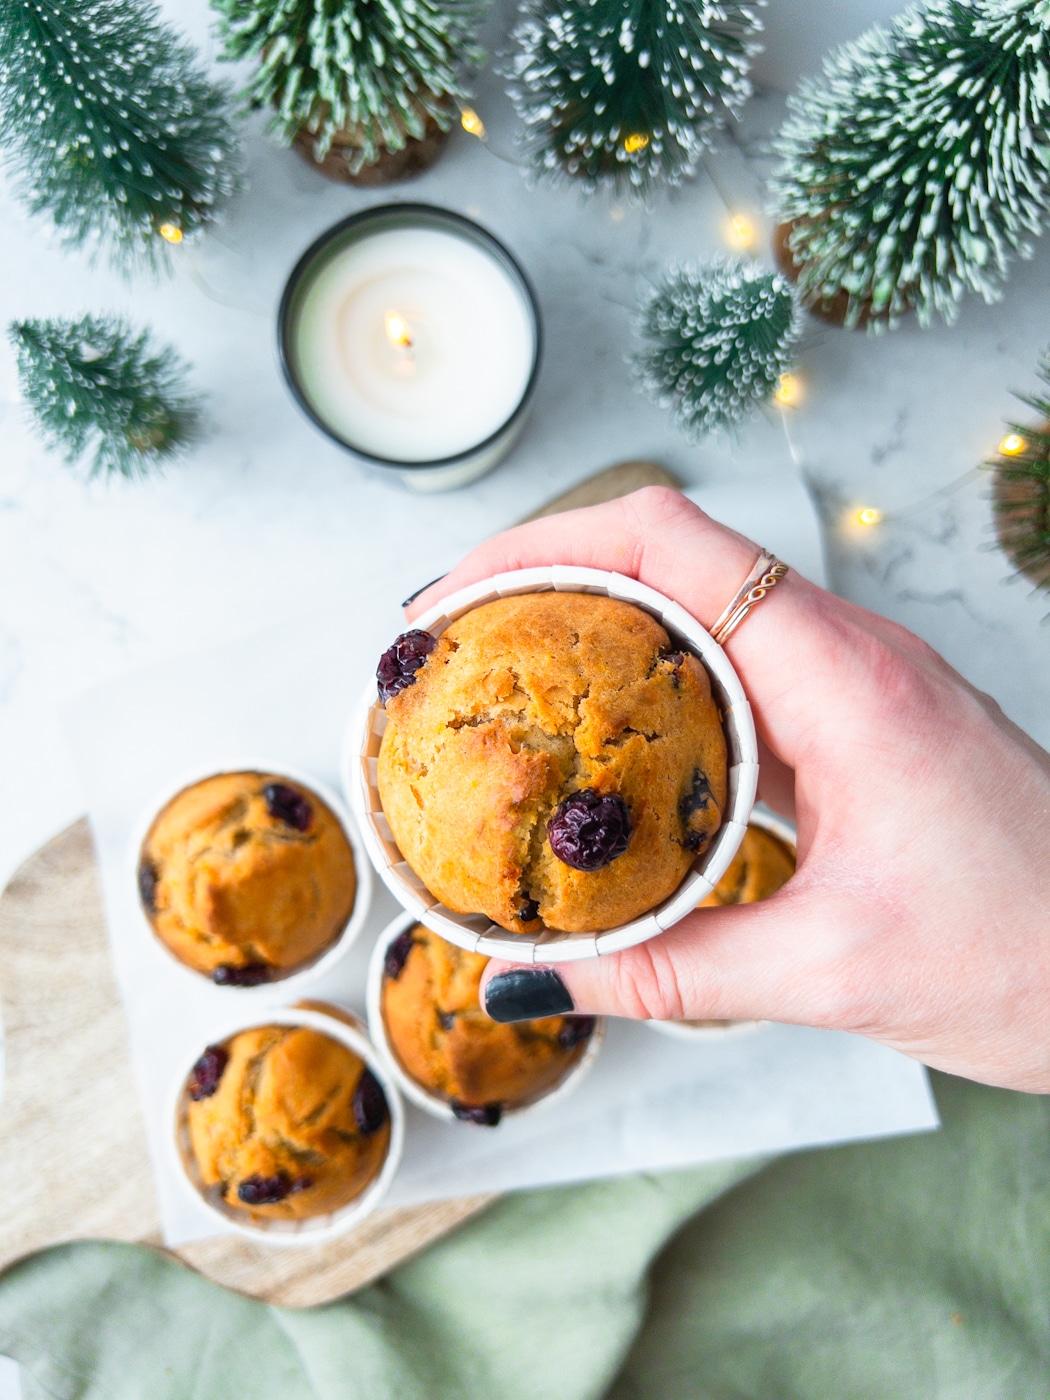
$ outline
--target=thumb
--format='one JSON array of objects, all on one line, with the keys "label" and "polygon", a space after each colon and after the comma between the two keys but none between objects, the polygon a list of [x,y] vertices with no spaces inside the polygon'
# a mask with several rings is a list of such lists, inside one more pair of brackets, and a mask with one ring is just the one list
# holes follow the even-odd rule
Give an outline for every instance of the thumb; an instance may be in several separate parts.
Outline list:
[{"label": "thumb", "polygon": [[843,971],[849,958],[841,934],[842,923],[821,893],[787,888],[767,900],[754,905],[696,910],[667,932],[621,952],[557,965],[525,966],[492,959],[482,979],[482,1003],[493,1020],[507,1022],[575,1012],[641,1019],[677,1020],[681,1019],[774,1020],[817,1026],[839,1025],[843,1012]]}]

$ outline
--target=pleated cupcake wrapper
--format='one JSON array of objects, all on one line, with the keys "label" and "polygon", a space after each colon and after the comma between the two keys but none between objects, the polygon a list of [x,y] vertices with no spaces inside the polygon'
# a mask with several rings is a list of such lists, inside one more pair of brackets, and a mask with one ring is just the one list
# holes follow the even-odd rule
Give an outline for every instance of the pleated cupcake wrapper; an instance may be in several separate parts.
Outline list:
[{"label": "pleated cupcake wrapper", "polygon": [[[652,1029],[666,1036],[689,1041],[718,1040],[756,1030],[768,1025],[768,1021],[732,1021],[720,1026],[702,1026],[692,1025],[685,1021],[665,1021],[653,1020],[645,1023]],[[793,850],[797,850],[797,832],[795,824],[760,803],[752,811],[749,824],[767,831],[782,841]]]},{"label": "pleated cupcake wrapper", "polygon": [[725,873],[743,838],[757,790],[758,750],[752,713],[737,674],[722,648],[683,608],[648,586],[616,573],[573,566],[547,566],[508,572],[476,583],[447,597],[412,624],[438,637],[456,619],[481,604],[500,598],[545,591],[580,592],[603,595],[637,605],[660,621],[676,644],[698,656],[707,671],[723,720],[729,763],[729,791],[726,815],[711,846],[697,858],[675,893],[646,915],[601,933],[570,933],[549,929],[529,934],[511,934],[485,916],[456,914],[434,897],[404,859],[383,813],[377,781],[378,756],[387,718],[371,682],[348,729],[343,758],[343,786],[360,823],[364,842],[384,882],[405,909],[446,939],[466,949],[521,964],[565,962],[620,951],[660,934],[691,912]]},{"label": "pleated cupcake wrapper", "polygon": [[[134,828],[129,850],[129,880],[142,927],[159,954],[165,972],[188,979],[198,987],[203,983],[220,994],[241,999],[287,1001],[342,963],[367,922],[373,895],[373,871],[367,848],[357,826],[342,797],[312,775],[283,763],[250,759],[189,771],[175,780],[153,799]],[[289,971],[286,975],[251,987],[221,986],[212,982],[209,976],[184,964],[155,932],[141,904],[138,889],[138,871],[142,848],[151,826],[162,811],[181,791],[208,778],[236,772],[253,772],[277,775],[316,794],[330,809],[345,833],[353,854],[357,882],[353,907],[347,922],[334,941],[311,962]]]},{"label": "pleated cupcake wrapper", "polygon": [[[405,1098],[423,1111],[446,1122],[459,1122],[448,1100],[428,1090],[409,1075],[400,1062],[390,1040],[382,1010],[382,992],[386,951],[399,935],[419,922],[415,914],[405,911],[388,925],[375,944],[369,964],[367,988],[367,1011],[370,1038]],[[519,1117],[560,1101],[576,1090],[595,1062],[604,1039],[606,1019],[598,1017],[584,1052],[552,1087],[526,1100],[504,1107],[502,1118]]]},{"label": "pleated cupcake wrapper", "polygon": [[359,1019],[335,1006],[326,1012],[314,1006],[262,1008],[220,1028],[206,1044],[217,1044],[228,1040],[239,1032],[266,1025],[283,1025],[313,1029],[346,1046],[369,1066],[382,1088],[389,1108],[391,1129],[387,1155],[379,1172],[357,1198],[335,1211],[299,1220],[258,1219],[225,1204],[217,1187],[205,1186],[193,1154],[189,1132],[187,1084],[195,1062],[206,1046],[202,1043],[175,1080],[168,1119],[173,1129],[168,1140],[178,1179],[225,1228],[264,1245],[299,1247],[327,1243],[354,1228],[377,1208],[388,1191],[400,1164],[404,1141],[404,1111],[398,1088],[383,1059],[364,1033]]}]

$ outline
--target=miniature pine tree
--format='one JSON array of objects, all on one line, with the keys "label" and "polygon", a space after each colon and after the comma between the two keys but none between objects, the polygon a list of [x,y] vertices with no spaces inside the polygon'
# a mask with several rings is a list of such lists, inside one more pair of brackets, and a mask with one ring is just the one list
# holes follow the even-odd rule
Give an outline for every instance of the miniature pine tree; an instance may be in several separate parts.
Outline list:
[{"label": "miniature pine tree", "polygon": [[11,324],[9,333],[16,352],[21,391],[46,441],[72,465],[87,456],[90,476],[141,476],[185,450],[199,435],[201,411],[185,387],[186,366],[171,347],[157,346],[147,332],[137,332],[117,317],[87,315],[75,320],[33,319]]},{"label": "miniature pine tree", "polygon": [[339,133],[352,133],[354,140],[345,147],[348,173],[355,176],[386,152],[402,150],[410,138],[423,139],[429,118],[444,132],[453,124],[457,100],[465,95],[460,68],[481,61],[475,34],[488,0],[211,0],[220,17],[220,33],[227,59],[254,59],[258,64],[246,93],[253,106],[272,106],[274,134],[287,145],[303,132],[313,135],[313,159],[323,163]]},{"label": "miniature pine tree", "polygon": [[780,377],[792,366],[801,332],[801,314],[796,293],[785,277],[747,260],[719,258],[697,268],[674,268],[667,272],[642,305],[638,329],[646,345],[631,358],[643,390],[662,407],[669,408],[677,425],[694,441],[708,431],[733,428],[776,391]]},{"label": "miniature pine tree", "polygon": [[1034,426],[1010,425],[1010,431],[991,465],[995,474],[993,496],[999,543],[1020,572],[1044,589],[1050,591],[1050,355],[1048,351],[1038,372],[1047,388],[1045,392],[1020,396],[1022,401],[1039,413],[1041,422]]},{"label": "miniature pine tree", "polygon": [[788,243],[807,305],[828,305],[838,298],[847,301],[845,323],[885,330],[912,308],[923,326],[936,314],[951,322],[967,289],[995,300],[1012,256],[1029,254],[1028,237],[1038,233],[1050,207],[1050,0],[932,0],[905,13],[887,31],[877,28],[825,59],[823,79],[802,84],[776,146],[782,161],[772,183],[779,216],[789,228]]},{"label": "miniature pine tree", "polygon": [[207,79],[194,50],[161,22],[149,0],[10,0],[0,5],[0,140],[7,148],[7,161],[32,212],[49,212],[66,242],[77,247],[96,240],[122,268],[161,265],[166,247],[209,221],[236,183],[234,138],[228,97]]},{"label": "miniature pine tree", "polygon": [[715,130],[744,103],[751,90],[747,74],[759,26],[755,11],[764,0],[565,0],[526,0],[523,16],[515,32],[516,50],[509,69],[512,98],[525,127],[526,148],[535,171],[544,177],[575,177],[588,192],[607,185],[620,192],[646,193],[660,180],[676,185],[693,173]]}]

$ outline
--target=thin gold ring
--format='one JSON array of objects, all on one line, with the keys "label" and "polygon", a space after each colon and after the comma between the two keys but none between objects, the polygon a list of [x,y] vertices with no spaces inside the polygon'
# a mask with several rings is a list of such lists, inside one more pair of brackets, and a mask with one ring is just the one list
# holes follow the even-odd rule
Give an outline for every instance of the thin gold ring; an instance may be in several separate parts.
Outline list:
[{"label": "thin gold ring", "polygon": [[722,645],[748,614],[788,572],[788,566],[767,551],[763,550],[743,583],[710,630],[715,641]]}]

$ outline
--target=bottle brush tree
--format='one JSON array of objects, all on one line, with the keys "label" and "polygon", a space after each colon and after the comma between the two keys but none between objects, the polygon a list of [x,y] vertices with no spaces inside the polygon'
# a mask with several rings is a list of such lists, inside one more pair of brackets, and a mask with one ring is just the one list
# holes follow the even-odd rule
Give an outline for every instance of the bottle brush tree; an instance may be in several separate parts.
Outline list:
[{"label": "bottle brush tree", "polygon": [[911,309],[925,326],[937,315],[951,323],[966,291],[990,301],[998,297],[1011,257],[1027,255],[1050,210],[1050,0],[933,0],[907,11],[886,30],[877,27],[825,59],[822,79],[802,83],[776,144],[781,161],[771,188],[803,299],[816,309],[844,303],[844,323],[885,330]]},{"label": "bottle brush tree", "polygon": [[185,451],[199,436],[201,417],[199,404],[186,387],[186,366],[171,347],[157,346],[148,332],[137,331],[117,317],[88,315],[75,319],[31,319],[13,323],[8,331],[16,353],[21,392],[44,439],[72,465],[85,460],[90,476],[142,476]]},{"label": "bottle brush tree", "polygon": [[209,81],[194,50],[160,20],[149,0],[4,0],[0,5],[0,142],[17,186],[31,211],[50,215],[67,245],[102,247],[123,269],[163,264],[167,247],[211,221],[237,182],[237,144],[227,92]]},{"label": "bottle brush tree", "polygon": [[1050,352],[1046,353],[1038,373],[1046,387],[1043,391],[1021,396],[1021,400],[1039,414],[1039,421],[1031,427],[1013,423],[991,465],[994,472],[993,499],[997,537],[1001,546],[1018,570],[1042,589],[1050,591]]},{"label": "bottle brush tree", "polygon": [[591,192],[601,186],[645,195],[660,181],[676,184],[693,174],[716,129],[745,102],[751,90],[747,75],[759,27],[756,12],[761,0],[567,0],[527,0],[514,36],[516,48],[508,69],[513,100],[525,129],[525,142],[531,164],[540,176],[573,177]]}]

